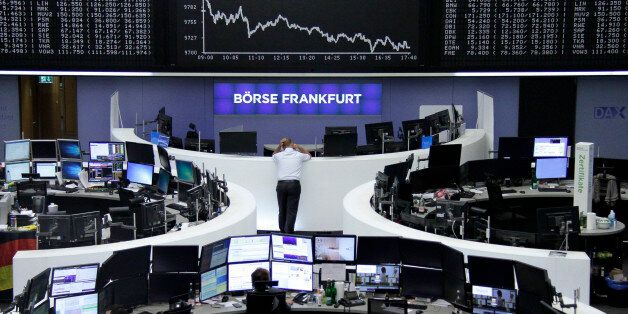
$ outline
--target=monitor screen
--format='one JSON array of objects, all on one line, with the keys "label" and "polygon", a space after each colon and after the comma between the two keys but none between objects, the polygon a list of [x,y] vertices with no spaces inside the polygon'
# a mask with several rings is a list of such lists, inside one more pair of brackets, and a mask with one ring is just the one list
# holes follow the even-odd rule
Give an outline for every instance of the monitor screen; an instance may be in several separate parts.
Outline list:
[{"label": "monitor screen", "polygon": [[425,241],[409,239],[400,239],[399,247],[401,260],[404,265],[442,269],[442,244],[439,242]]},{"label": "monitor screen", "polygon": [[57,160],[57,149],[55,140],[31,140],[32,158],[35,160]]},{"label": "monitor screen", "polygon": [[229,245],[229,239],[225,239],[203,246],[201,251],[200,270],[202,272],[221,266],[225,265],[227,262],[227,257]]},{"label": "monitor screen", "polygon": [[189,161],[177,160],[176,159],[177,176],[179,180],[188,183],[190,183],[194,184],[195,182],[195,178],[194,174],[195,172],[193,163]]},{"label": "monitor screen", "polygon": [[227,292],[227,267],[225,264],[224,266],[201,273],[200,280],[201,285],[200,290],[200,301],[206,300],[210,298]]},{"label": "monitor screen", "polygon": [[391,122],[383,122],[380,123],[365,124],[365,130],[366,140],[367,144],[373,144],[380,143],[381,145],[382,134],[386,134],[388,137],[395,136],[394,132],[393,123]]},{"label": "monitor screen", "polygon": [[157,187],[160,193],[165,194],[169,193],[168,192],[168,188],[171,180],[172,175],[171,177],[170,173],[163,169],[159,169],[159,175],[157,183]]},{"label": "monitor screen", "polygon": [[484,313],[484,311],[497,311],[494,313],[516,313],[516,303],[517,295],[516,290],[502,289],[472,285],[473,305],[473,313]]},{"label": "monitor screen", "polygon": [[153,246],[152,257],[152,269],[153,273],[176,272],[198,272],[198,246],[194,245],[195,246]]},{"label": "monitor screen", "polygon": [[61,166],[62,178],[65,180],[79,180],[79,175],[83,168],[82,166],[82,162],[78,161],[63,161],[61,162]]},{"label": "monitor screen", "polygon": [[460,166],[461,152],[462,144],[448,144],[446,145],[441,145],[431,146],[430,149],[428,159],[428,167],[432,168],[433,167],[455,166],[456,167]]},{"label": "monitor screen", "polygon": [[473,285],[485,286],[497,288],[514,289],[514,264],[512,260],[508,260],[491,258],[474,256],[468,256],[469,282]]},{"label": "monitor screen", "polygon": [[56,178],[57,168],[57,163],[55,162],[34,162],[33,165],[33,172],[39,174],[41,179],[52,179]]},{"label": "monitor screen", "polygon": [[565,137],[559,137],[555,138],[534,138],[534,148],[533,157],[567,157],[568,143],[568,139]]},{"label": "monitor screen", "polygon": [[91,294],[87,294],[55,299],[54,310],[55,314],[98,314],[98,293],[93,293]]},{"label": "monitor screen", "polygon": [[31,147],[30,140],[20,140],[16,141],[5,141],[5,162],[20,160],[30,159],[30,149]]},{"label": "monitor screen", "polygon": [[231,237],[228,252],[228,262],[231,263],[244,262],[268,260],[269,258],[270,240],[270,236],[266,235],[259,236]]},{"label": "monitor screen", "polygon": [[32,279],[29,287],[28,294],[28,304],[37,304],[46,298],[48,292],[50,277],[51,270],[48,268],[37,275]]},{"label": "monitor screen", "polygon": [[131,142],[126,142],[127,161],[130,162],[143,164],[150,165],[154,165],[155,162],[153,146],[154,145],[141,143]]},{"label": "monitor screen", "polygon": [[272,258],[276,260],[281,260],[312,263],[313,262],[312,243],[312,238],[308,237],[303,237],[288,235],[283,235],[273,234],[271,238],[272,242]]},{"label": "monitor screen", "polygon": [[235,291],[251,290],[253,288],[251,275],[256,269],[261,268],[265,269],[270,271],[270,266],[268,260],[264,262],[241,263],[239,264],[228,264],[228,291],[232,292]]},{"label": "monitor screen", "polygon": [[22,180],[22,174],[31,172],[30,165],[30,161],[23,161],[25,162],[7,163],[5,165],[5,177],[7,182],[10,182]]},{"label": "monitor screen", "polygon": [[88,178],[89,182],[106,182],[114,180],[113,167],[113,162],[108,162],[90,161],[88,164]]},{"label": "monitor screen", "polygon": [[127,179],[131,182],[139,184],[148,185],[152,185],[152,181],[153,177],[154,169],[153,165],[148,165],[129,162],[127,164]]},{"label": "monitor screen", "polygon": [[357,262],[361,264],[399,264],[400,260],[399,245],[399,237],[359,237],[358,239]]},{"label": "monitor screen", "polygon": [[523,291],[545,298],[551,297],[551,285],[548,284],[549,280],[547,270],[519,262],[515,262],[515,274],[517,283],[517,287],[520,292]]},{"label": "monitor screen", "polygon": [[498,145],[498,156],[500,159],[509,158],[529,158],[533,157],[534,147],[534,138],[518,137],[500,137]]},{"label": "monitor screen", "polygon": [[356,236],[316,236],[314,239],[314,248],[315,260],[318,262],[355,262],[356,250]]},{"label": "monitor screen", "polygon": [[169,145],[170,137],[166,135],[160,133],[156,131],[154,131],[150,133],[150,137],[151,143],[156,145],[160,147],[167,148]]},{"label": "monitor screen", "polygon": [[356,283],[355,281],[356,290],[365,291],[399,290],[400,266],[396,265],[357,265],[356,268]]},{"label": "monitor screen", "polygon": [[122,142],[90,142],[90,160],[95,161],[124,161],[126,157],[125,150],[125,144]]},{"label": "monitor screen", "polygon": [[405,264],[402,270],[402,287],[403,295],[410,296],[428,298],[443,298],[444,294],[444,281],[443,272],[440,270],[425,268],[406,267]]},{"label": "monitor screen", "polygon": [[569,158],[538,158],[536,161],[536,178],[541,180],[544,179],[562,179],[567,178],[567,175],[569,163]]},{"label": "monitor screen", "polygon": [[219,132],[220,146],[220,153],[223,154],[254,155],[258,154],[257,153],[257,132]]},{"label": "monitor screen", "polygon": [[313,287],[313,268],[312,264],[292,263],[273,261],[271,269],[271,281],[278,281],[278,288],[289,290],[304,291],[312,291]]},{"label": "monitor screen", "polygon": [[61,159],[82,159],[80,144],[78,140],[65,140],[59,139],[61,140],[57,140],[58,146],[59,155]]},{"label": "monitor screen", "polygon": [[84,265],[54,268],[52,272],[51,297],[56,297],[77,294],[92,292],[96,291],[96,281],[99,264],[90,264],[88,265]]}]

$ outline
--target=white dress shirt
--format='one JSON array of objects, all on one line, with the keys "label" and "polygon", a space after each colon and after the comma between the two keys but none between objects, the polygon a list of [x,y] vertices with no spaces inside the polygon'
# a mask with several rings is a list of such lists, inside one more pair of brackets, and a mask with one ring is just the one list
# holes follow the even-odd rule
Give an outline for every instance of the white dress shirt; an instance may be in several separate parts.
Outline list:
[{"label": "white dress shirt", "polygon": [[302,153],[290,147],[288,147],[282,151],[277,153],[273,155],[273,159],[277,167],[277,180],[281,181],[284,180],[299,180],[301,176],[303,162],[305,162],[311,159],[311,155]]}]

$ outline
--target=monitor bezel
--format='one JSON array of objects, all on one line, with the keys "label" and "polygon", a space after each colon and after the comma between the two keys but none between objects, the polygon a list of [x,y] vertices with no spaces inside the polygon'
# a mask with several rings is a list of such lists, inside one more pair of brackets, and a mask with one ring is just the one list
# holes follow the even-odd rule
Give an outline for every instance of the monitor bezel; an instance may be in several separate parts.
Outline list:
[{"label": "monitor bezel", "polygon": [[[56,140],[51,140],[38,139],[34,140],[30,140],[30,146],[31,144],[30,151],[30,155],[32,160],[35,161],[58,161],[59,159],[59,154],[57,142]],[[37,143],[35,142],[46,142],[54,144],[55,148],[55,157],[53,158],[36,158],[33,153],[33,143]]]},{"label": "monitor bezel", "polygon": [[[97,284],[98,286],[98,275],[100,268],[100,263],[86,263],[88,264],[83,264],[67,266],[55,267],[51,269],[50,277],[49,292],[49,298],[58,298],[70,296],[76,296],[80,295],[87,294],[97,293],[98,289]],[[84,292],[67,294],[57,295],[53,295],[53,290],[54,284],[53,282],[55,270],[86,267],[88,266],[96,266],[96,277],[94,281],[94,287],[93,291]]]},{"label": "monitor bezel", "polygon": [[[357,235],[313,235],[313,252],[314,262],[318,264],[321,263],[334,263],[355,264],[357,261]],[[353,257],[354,257],[352,261],[336,260],[323,260],[317,259],[316,248],[316,238],[353,238]]]},{"label": "monitor bezel", "polygon": [[[89,154],[89,161],[111,162],[122,162],[126,161],[126,144],[125,142],[113,141],[107,142],[109,141],[90,141],[89,143],[90,147]],[[124,158],[121,160],[110,160],[104,161],[96,159],[92,159],[92,144],[122,144],[124,151]]]},{"label": "monitor bezel", "polygon": [[49,177],[41,176],[40,174],[40,179],[55,179],[57,178],[56,174],[57,174],[59,169],[57,161],[50,160],[48,161],[43,160],[39,160],[37,161],[33,161],[31,167],[31,172],[35,173],[39,173],[37,171],[37,165],[40,164],[54,164],[55,166],[55,176]]},{"label": "monitor bezel", "polygon": [[[4,157],[4,162],[7,163],[21,161],[27,160],[31,160],[32,154],[32,148],[30,142],[32,141],[29,139],[21,139],[23,140],[18,140],[4,141],[5,148]],[[6,146],[8,144],[19,143],[21,142],[28,142],[29,146],[29,154],[28,158],[7,160],[7,156],[6,155],[7,151]]]},{"label": "monitor bezel", "polygon": [[[309,264],[314,263],[315,258],[314,255],[314,236],[299,235],[282,233],[271,233],[270,244],[270,260],[273,261],[294,262],[295,263],[304,263]],[[305,239],[310,239],[311,261],[303,261],[281,258],[275,258],[274,254],[273,245],[273,236],[282,236],[280,237],[286,236]]]},{"label": "monitor bezel", "polygon": [[[235,236],[229,237],[229,249],[227,253],[227,264],[232,264],[249,263],[265,261],[270,261],[271,253],[271,247],[272,243],[271,242],[272,240],[270,234],[263,234],[261,235],[255,235]],[[249,261],[230,261],[229,257],[229,253],[232,247],[232,239],[237,238],[250,238],[252,237],[268,237],[269,239],[268,256],[266,259],[262,259]]]},{"label": "monitor bezel", "polygon": [[[56,141],[57,145],[57,149],[59,160],[82,160],[83,155],[82,150],[80,143],[80,140],[74,139],[57,139]],[[74,142],[78,145],[79,149],[79,158],[69,157],[70,158],[64,157],[62,156],[60,148],[61,142]]]},{"label": "monitor bezel", "polygon": [[273,272],[274,266],[273,268],[274,263],[291,264],[298,265],[302,265],[308,267],[310,267],[312,275],[310,279],[311,286],[309,290],[292,289],[288,287],[282,287],[278,285],[277,288],[279,288],[288,291],[310,292],[314,290],[313,288],[314,282],[314,275],[313,277],[314,271],[314,265],[311,263],[293,262],[282,260],[272,260],[270,263],[270,269],[269,269],[271,281],[275,281],[275,278],[273,278]]}]

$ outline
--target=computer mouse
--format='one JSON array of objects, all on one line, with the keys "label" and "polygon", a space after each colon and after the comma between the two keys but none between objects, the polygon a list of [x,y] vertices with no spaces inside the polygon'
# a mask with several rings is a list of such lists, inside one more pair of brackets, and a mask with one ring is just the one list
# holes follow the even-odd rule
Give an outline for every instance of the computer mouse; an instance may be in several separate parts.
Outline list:
[{"label": "computer mouse", "polygon": [[229,301],[229,297],[225,295],[226,296],[222,296],[221,301],[222,302],[227,302]]},{"label": "computer mouse", "polygon": [[523,190],[519,191],[519,193],[523,194],[527,193]]},{"label": "computer mouse", "polygon": [[566,190],[566,193],[571,193],[571,190]]}]

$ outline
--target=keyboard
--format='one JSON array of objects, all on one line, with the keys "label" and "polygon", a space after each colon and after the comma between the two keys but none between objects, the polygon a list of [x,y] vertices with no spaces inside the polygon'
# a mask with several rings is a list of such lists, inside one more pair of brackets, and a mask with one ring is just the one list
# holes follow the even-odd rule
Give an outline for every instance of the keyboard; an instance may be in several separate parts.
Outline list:
[{"label": "keyboard", "polygon": [[179,211],[187,211],[187,205],[185,205],[178,203],[173,203],[166,206],[166,207]]},{"label": "keyboard", "polygon": [[541,192],[566,192],[569,191],[565,188],[556,188],[542,187],[538,187],[538,191]]},{"label": "keyboard", "polygon": [[425,310],[427,309],[427,305],[420,304],[416,303],[408,303],[408,309],[412,309]]},{"label": "keyboard", "polygon": [[512,194],[517,193],[517,191],[513,189],[505,189],[501,190],[501,193],[504,194]]},{"label": "keyboard", "polygon": [[109,188],[101,187],[89,187],[85,189],[85,192],[92,193],[109,193]]}]

